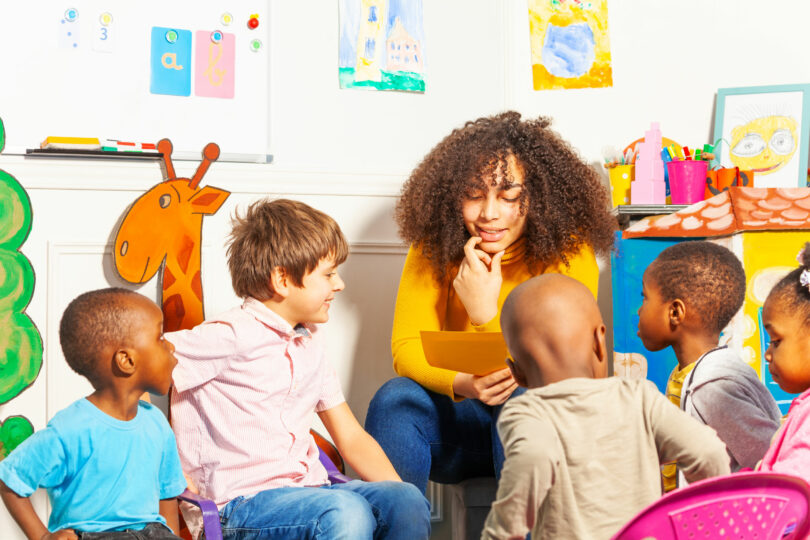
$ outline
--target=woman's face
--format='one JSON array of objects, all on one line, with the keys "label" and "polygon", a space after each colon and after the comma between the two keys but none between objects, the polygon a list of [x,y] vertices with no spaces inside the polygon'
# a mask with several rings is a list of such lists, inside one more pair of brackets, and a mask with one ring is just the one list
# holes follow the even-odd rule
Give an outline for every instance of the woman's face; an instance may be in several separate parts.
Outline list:
[{"label": "woman's face", "polygon": [[462,216],[467,231],[474,237],[479,237],[483,240],[477,247],[487,253],[494,254],[507,248],[522,236],[526,227],[526,215],[521,210],[521,198],[524,188],[524,175],[514,156],[510,154],[505,160],[506,167],[497,167],[493,180],[485,186],[473,187],[462,203]]}]

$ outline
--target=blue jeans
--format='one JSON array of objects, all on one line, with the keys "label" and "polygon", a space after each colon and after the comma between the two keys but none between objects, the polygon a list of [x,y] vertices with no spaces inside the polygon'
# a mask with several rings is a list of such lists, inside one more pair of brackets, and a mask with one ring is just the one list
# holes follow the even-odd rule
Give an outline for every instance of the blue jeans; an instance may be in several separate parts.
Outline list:
[{"label": "blue jeans", "polygon": [[229,502],[220,512],[223,540],[307,539],[311,540],[342,539],[348,540],[383,539],[396,540],[427,539],[430,533],[429,504],[413,485],[400,482],[365,482],[356,480],[346,483],[320,487],[285,487],[265,490],[251,497],[240,496]]},{"label": "blue jeans", "polygon": [[[504,461],[503,449],[496,430],[496,422],[502,406],[490,406],[471,398],[456,403],[450,397],[432,392],[409,378],[399,377],[388,381],[378,390],[371,402],[366,417],[365,428],[379,443],[403,480],[415,484],[424,494],[428,479],[441,483],[456,483],[465,479],[482,476],[499,477]],[[526,389],[518,388],[510,398],[520,395]]]}]

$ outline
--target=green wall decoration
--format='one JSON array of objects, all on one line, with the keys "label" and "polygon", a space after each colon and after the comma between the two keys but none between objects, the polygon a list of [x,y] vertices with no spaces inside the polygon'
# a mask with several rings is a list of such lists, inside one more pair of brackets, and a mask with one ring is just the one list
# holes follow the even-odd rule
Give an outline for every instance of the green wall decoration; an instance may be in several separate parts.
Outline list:
[{"label": "green wall decoration", "polygon": [[[35,277],[32,265],[19,250],[31,230],[32,214],[30,200],[26,192],[16,179],[5,171],[0,170],[0,404],[8,402],[32,384],[39,374],[42,365],[43,349],[40,333],[33,322],[24,312],[31,299],[34,289]],[[5,447],[8,443],[5,423],[0,430],[0,441]],[[0,152],[5,145],[5,130],[0,119]],[[15,428],[14,433],[26,433],[25,429],[21,431]],[[12,425],[17,425],[19,421],[15,420]]]},{"label": "green wall decoration", "polygon": [[0,427],[0,459],[7,457],[16,447],[31,435],[34,431],[33,427],[29,421],[24,416],[11,416],[6,419]]}]

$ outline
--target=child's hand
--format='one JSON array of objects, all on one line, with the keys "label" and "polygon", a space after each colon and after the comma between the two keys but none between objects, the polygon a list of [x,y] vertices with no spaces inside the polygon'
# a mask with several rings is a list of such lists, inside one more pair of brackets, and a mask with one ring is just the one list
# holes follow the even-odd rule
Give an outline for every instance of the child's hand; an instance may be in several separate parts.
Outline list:
[{"label": "child's hand", "polygon": [[498,314],[498,308],[497,304],[502,284],[502,277],[500,263],[504,251],[491,255],[475,247],[483,240],[479,237],[471,237],[464,246],[465,257],[462,261],[457,274],[453,282],[454,289],[465,308],[472,324],[477,325],[485,324]]},{"label": "child's hand", "polygon": [[508,367],[483,376],[478,376],[459,372],[454,379],[453,386],[455,393],[465,397],[477,399],[490,406],[500,405],[505,402],[518,386]]},{"label": "child's hand", "polygon": [[63,529],[51,533],[47,533],[39,540],[78,540],[78,536],[76,534],[73,529]]}]

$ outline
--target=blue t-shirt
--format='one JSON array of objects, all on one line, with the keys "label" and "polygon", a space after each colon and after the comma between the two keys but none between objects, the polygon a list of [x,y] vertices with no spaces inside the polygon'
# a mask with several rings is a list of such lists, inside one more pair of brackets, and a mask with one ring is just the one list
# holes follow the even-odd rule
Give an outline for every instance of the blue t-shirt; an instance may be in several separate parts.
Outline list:
[{"label": "blue t-shirt", "polygon": [[175,437],[162,412],[151,404],[141,401],[134,419],[127,421],[118,420],[104,413],[84,397],[56,414],[44,430],[36,432],[22,443],[5,459],[0,462],[0,479],[19,496],[28,497],[39,487],[46,488],[52,505],[48,528],[51,532],[66,528],[89,532],[95,532],[131,529],[139,530],[153,522],[167,523],[159,513],[159,501],[180,495],[186,486],[176,447]]}]

